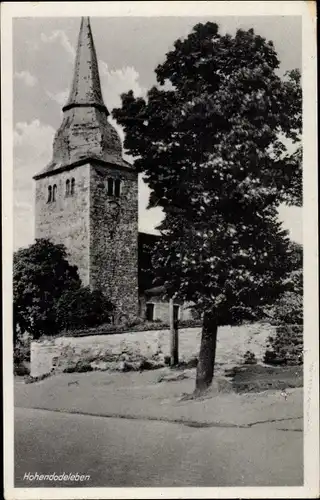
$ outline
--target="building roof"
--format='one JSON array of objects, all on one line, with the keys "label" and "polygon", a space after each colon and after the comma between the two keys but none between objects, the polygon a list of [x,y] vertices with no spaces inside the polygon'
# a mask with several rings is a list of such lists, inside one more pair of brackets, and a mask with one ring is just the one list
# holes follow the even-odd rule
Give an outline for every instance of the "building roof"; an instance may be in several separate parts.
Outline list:
[{"label": "building roof", "polygon": [[114,127],[109,123],[108,118],[109,113],[103,101],[96,53],[89,18],[82,16],[78,40],[73,79],[69,98],[63,109],[63,118],[62,123],[55,135],[53,146],[53,153],[51,162],[38,174],[33,177],[37,179],[54,174],[62,170],[69,169],[85,163],[94,163],[104,166],[114,165],[121,168],[133,170],[133,166],[122,158],[122,144],[118,134]]},{"label": "building roof", "polygon": [[164,295],[166,291],[166,289],[164,285],[160,286],[153,287],[144,291],[144,294],[148,297],[156,296],[157,297]]},{"label": "building roof", "polygon": [[82,17],[77,47],[73,80],[71,90],[67,103],[63,108],[63,112],[73,107],[81,105],[88,106],[93,106],[98,108],[109,114],[103,100],[101,89],[97,58],[90,23],[89,17]]}]

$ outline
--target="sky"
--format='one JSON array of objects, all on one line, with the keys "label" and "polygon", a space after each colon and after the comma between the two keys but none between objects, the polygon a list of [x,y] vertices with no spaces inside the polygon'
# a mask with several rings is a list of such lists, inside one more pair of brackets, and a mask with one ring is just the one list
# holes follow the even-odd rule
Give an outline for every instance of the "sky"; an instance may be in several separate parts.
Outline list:
[{"label": "sky", "polygon": [[[16,18],[13,22],[13,102],[14,148],[13,152],[14,212],[14,249],[33,243],[34,235],[34,181],[31,176],[40,171],[51,160],[53,136],[62,119],[62,107],[66,102],[72,78],[76,44],[80,25],[80,18]],[[97,53],[104,101],[109,111],[119,106],[121,93],[132,89],[136,96],[144,96],[147,90],[156,82],[154,70],[158,64],[164,61],[165,54],[172,49],[175,39],[187,36],[196,23],[210,21],[218,24],[222,33],[234,34],[238,28],[247,29],[253,28],[259,34],[273,41],[281,63],[280,74],[290,69],[301,68],[301,18],[284,16],[236,17],[179,17],[108,17],[90,18]],[[161,208],[147,210],[149,190],[140,175],[139,182],[139,231],[154,232],[162,217]],[[302,209],[297,207],[287,207],[281,206],[279,216],[292,239],[302,243]],[[116,126],[122,138],[124,133]]]}]

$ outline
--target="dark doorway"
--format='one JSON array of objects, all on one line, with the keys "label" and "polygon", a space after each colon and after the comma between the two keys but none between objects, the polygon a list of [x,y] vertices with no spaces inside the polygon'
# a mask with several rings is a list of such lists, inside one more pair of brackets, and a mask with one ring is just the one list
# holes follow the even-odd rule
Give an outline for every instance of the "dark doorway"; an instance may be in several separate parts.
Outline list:
[{"label": "dark doorway", "polygon": [[173,308],[173,316],[174,322],[177,322],[179,319],[179,312],[180,306],[178,305],[174,305]]},{"label": "dark doorway", "polygon": [[149,321],[153,321],[154,319],[154,304],[150,303],[146,305],[146,320]]}]

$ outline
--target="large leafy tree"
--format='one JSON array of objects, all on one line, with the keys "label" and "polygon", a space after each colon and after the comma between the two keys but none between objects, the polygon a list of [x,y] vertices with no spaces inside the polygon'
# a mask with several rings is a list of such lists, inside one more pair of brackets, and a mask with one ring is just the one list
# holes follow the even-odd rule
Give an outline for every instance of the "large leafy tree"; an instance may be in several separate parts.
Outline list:
[{"label": "large leafy tree", "polygon": [[65,247],[54,243],[46,239],[37,239],[35,243],[25,248],[20,249],[14,253],[13,264],[13,293],[14,333],[29,331],[35,339],[44,334],[51,335],[57,333],[58,328],[57,323],[56,304],[65,290],[77,290],[82,286],[76,267],[69,264]]},{"label": "large leafy tree", "polygon": [[26,248],[20,249],[14,254],[13,265],[13,302],[14,340],[16,341],[20,333],[29,332],[36,339],[43,335],[57,335],[60,331],[94,326],[111,320],[112,307],[110,303],[100,290],[91,291],[88,287],[82,287],[77,268],[68,262],[66,248],[60,244],[55,244],[47,239],[37,239],[35,243]]},{"label": "large leafy tree", "polygon": [[[267,305],[273,302],[291,284],[286,278],[291,270],[289,238],[276,217],[279,203],[301,204],[301,148],[299,144],[301,129],[301,97],[300,74],[296,69],[279,78],[279,61],[272,42],[268,42],[253,31],[238,30],[235,36],[220,35],[216,23],[197,24],[186,39],[176,41],[172,50],[155,70],[158,84],[149,90],[146,99],[135,98],[132,91],[122,95],[122,107],[113,111],[113,116],[125,129],[125,149],[134,156],[137,169],[143,173],[151,191],[149,207],[162,206],[165,217],[159,228],[163,236],[154,262],[160,279],[164,280],[169,295],[192,301],[203,316],[203,328],[196,383],[197,390],[205,389],[212,382],[218,325],[237,324],[245,319],[259,319]],[[295,150],[290,152],[285,146],[289,143],[296,144]]]}]

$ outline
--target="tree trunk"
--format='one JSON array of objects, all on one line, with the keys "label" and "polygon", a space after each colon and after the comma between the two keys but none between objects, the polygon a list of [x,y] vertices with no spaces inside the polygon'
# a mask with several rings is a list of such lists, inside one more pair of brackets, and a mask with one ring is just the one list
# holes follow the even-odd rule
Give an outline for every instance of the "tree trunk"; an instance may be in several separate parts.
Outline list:
[{"label": "tree trunk", "polygon": [[211,384],[213,379],[215,358],[216,351],[217,333],[218,326],[213,316],[208,313],[204,313],[200,350],[196,376],[196,392],[201,392],[207,389]]}]

